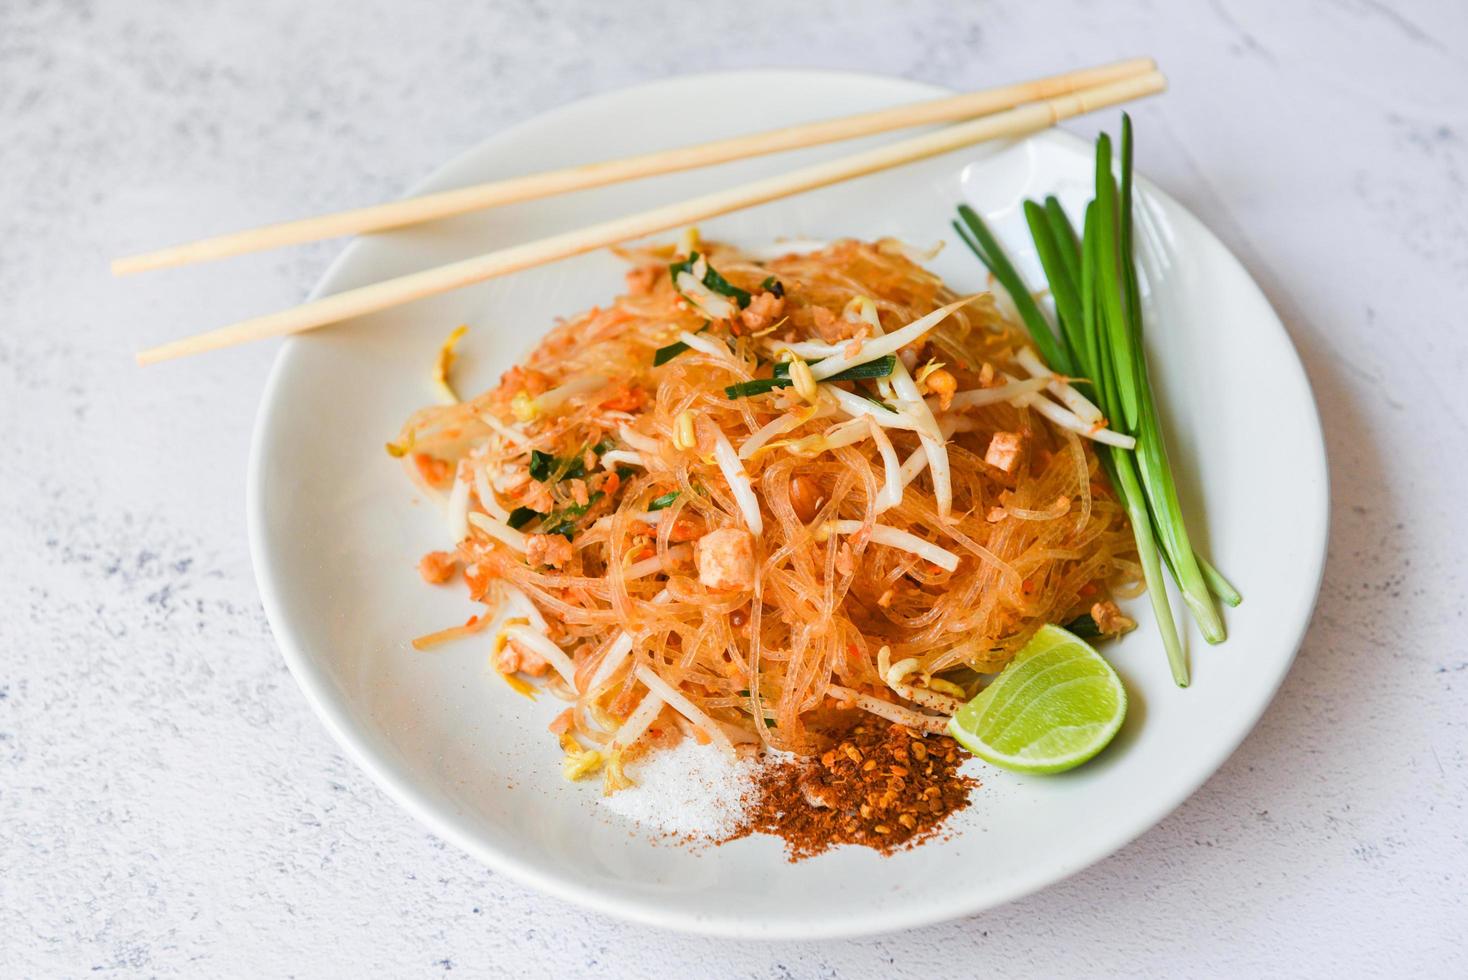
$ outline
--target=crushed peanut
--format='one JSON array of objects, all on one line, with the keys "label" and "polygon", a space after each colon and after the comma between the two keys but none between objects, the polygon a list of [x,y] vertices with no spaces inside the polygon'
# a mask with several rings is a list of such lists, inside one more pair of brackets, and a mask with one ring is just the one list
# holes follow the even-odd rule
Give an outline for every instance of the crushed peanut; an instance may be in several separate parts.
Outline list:
[{"label": "crushed peanut", "polygon": [[1136,621],[1122,613],[1117,605],[1111,601],[1102,601],[1094,604],[1090,611],[1092,618],[1101,632],[1106,635],[1115,636],[1128,632],[1136,628]]},{"label": "crushed peanut", "polygon": [[932,372],[925,378],[924,383],[925,390],[938,396],[941,410],[946,410],[950,408],[957,389],[957,381],[954,375],[947,371],[939,369]]}]

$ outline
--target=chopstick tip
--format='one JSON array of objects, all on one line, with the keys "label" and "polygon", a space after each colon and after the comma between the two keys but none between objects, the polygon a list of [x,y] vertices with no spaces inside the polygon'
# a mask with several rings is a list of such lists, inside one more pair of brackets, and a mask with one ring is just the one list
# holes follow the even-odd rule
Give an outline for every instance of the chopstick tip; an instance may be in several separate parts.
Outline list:
[{"label": "chopstick tip", "polygon": [[138,255],[123,255],[123,257],[112,260],[112,274],[117,280],[142,270],[143,266],[138,260]]}]

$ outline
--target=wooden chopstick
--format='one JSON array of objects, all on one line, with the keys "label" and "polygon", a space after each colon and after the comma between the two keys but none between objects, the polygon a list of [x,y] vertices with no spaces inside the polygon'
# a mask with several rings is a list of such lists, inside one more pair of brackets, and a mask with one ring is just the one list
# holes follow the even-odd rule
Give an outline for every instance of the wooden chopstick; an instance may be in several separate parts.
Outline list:
[{"label": "wooden chopstick", "polygon": [[477,210],[614,183],[877,134],[895,129],[962,120],[1142,74],[1157,67],[1151,58],[1137,58],[985,90],[711,142],[496,181],[448,191],[230,233],[115,260],[110,267],[115,276],[177,266],[327,238],[387,230]]},{"label": "wooden chopstick", "polygon": [[320,298],[299,306],[246,320],[139,352],[136,360],[144,365],[256,340],[306,331],[632,239],[687,225],[716,216],[948,152],[983,141],[1030,134],[1070,117],[1161,92],[1167,85],[1161,73],[1154,71],[1019,107],[844,157],[653,209]]}]

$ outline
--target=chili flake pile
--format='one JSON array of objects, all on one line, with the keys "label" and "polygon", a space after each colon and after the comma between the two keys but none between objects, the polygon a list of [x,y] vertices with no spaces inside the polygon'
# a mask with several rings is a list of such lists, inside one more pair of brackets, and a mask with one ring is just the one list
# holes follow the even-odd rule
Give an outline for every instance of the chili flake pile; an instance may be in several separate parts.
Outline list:
[{"label": "chili flake pile", "polygon": [[853,726],[835,746],[816,758],[800,757],[768,765],[762,771],[748,801],[747,822],[733,837],[742,837],[759,831],[784,838],[791,862],[814,856],[840,844],[859,844],[886,854],[918,844],[936,835],[949,815],[968,806],[970,793],[980,782],[958,772],[968,754],[949,736],[925,736],[901,725],[869,722]]}]

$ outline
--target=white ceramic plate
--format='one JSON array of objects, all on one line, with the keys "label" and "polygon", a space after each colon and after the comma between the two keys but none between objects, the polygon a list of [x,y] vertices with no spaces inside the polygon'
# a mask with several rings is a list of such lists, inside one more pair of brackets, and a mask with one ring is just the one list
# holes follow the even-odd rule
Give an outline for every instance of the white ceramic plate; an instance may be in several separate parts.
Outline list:
[{"label": "white ceramic plate", "polygon": [[[486,672],[483,643],[426,654],[412,651],[408,638],[462,619],[473,610],[460,589],[426,588],[413,569],[418,555],[446,543],[439,509],[420,500],[382,447],[410,411],[432,400],[428,364],[449,328],[467,322],[461,386],[479,391],[532,345],[553,319],[604,301],[621,288],[621,264],[607,253],[567,261],[286,342],[262,401],[251,462],[248,508],[252,551],[264,604],[287,662],[310,702],[339,742],[386,791],[434,831],[496,868],[563,898],[641,922],[723,935],[812,938],[900,929],[977,911],[1037,890],[1112,853],[1161,819],[1215,771],[1256,722],[1291,663],[1310,616],[1327,544],[1327,478],[1317,413],[1302,368],[1277,317],[1236,259],[1182,207],[1143,181],[1140,186],[1152,357],[1183,492],[1195,507],[1206,498],[1206,520],[1192,523],[1204,546],[1247,596],[1227,617],[1232,638],[1217,650],[1192,637],[1193,687],[1174,688],[1144,600],[1132,604],[1142,628],[1107,650],[1130,689],[1131,711],[1122,734],[1102,758],[1063,777],[1023,777],[972,765],[986,783],[952,825],[955,837],[888,858],[850,847],[791,866],[773,838],[697,850],[652,841],[594,804],[595,785],[562,781],[557,747],[544,729],[558,704],[523,700]],[[551,112],[500,134],[446,166],[415,190],[421,192],[929,97],[935,88],[886,78],[813,72],[755,72],[686,77],[604,95]],[[898,236],[914,243],[950,242],[933,266],[962,292],[982,286],[984,273],[948,228],[955,204],[966,199],[991,217],[1033,282],[1038,273],[1016,205],[1019,198],[1057,191],[1072,209],[1089,196],[1091,147],[1059,132],[1017,144],[966,151],[708,222],[704,234],[752,244],[780,237]],[[316,292],[329,293],[852,151],[851,143],[541,201],[355,242],[330,269]],[[1143,126],[1138,145],[1144,165],[1150,138]]]}]

